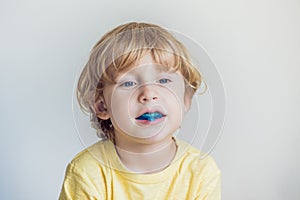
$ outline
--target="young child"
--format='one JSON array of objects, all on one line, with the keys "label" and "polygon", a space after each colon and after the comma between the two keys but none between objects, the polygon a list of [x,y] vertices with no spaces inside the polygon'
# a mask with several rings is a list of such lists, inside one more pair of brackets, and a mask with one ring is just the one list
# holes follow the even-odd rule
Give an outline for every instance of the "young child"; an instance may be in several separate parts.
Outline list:
[{"label": "young child", "polygon": [[200,151],[172,135],[180,126],[184,116],[191,106],[192,97],[203,81],[201,75],[193,65],[184,46],[167,31],[161,27],[153,24],[133,22],[118,26],[103,36],[93,48],[89,59],[80,76],[77,87],[77,98],[82,110],[89,113],[91,117],[91,122],[101,140],[78,154],[67,167],[64,181],[59,200],[111,199],[124,200],[138,200],[143,199],[156,200],[173,199],[186,200],[219,200],[221,195],[220,182],[220,172],[214,161],[210,156],[200,159]]}]

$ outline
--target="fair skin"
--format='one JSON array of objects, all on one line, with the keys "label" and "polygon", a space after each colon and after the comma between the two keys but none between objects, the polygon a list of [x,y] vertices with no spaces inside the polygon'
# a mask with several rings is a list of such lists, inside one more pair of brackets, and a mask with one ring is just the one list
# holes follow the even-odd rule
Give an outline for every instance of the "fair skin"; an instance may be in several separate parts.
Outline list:
[{"label": "fair skin", "polygon": [[116,150],[120,159],[126,168],[137,173],[152,173],[160,171],[167,167],[172,161],[176,153],[176,146],[172,137],[173,133],[179,128],[183,119],[184,115],[190,107],[191,99],[190,95],[186,94],[184,80],[180,72],[168,72],[166,67],[155,63],[150,55],[146,54],[127,72],[119,73],[116,79],[116,84],[106,85],[103,92],[103,99],[101,99],[101,106],[105,108],[98,116],[102,119],[111,119],[115,132],[115,140]]}]

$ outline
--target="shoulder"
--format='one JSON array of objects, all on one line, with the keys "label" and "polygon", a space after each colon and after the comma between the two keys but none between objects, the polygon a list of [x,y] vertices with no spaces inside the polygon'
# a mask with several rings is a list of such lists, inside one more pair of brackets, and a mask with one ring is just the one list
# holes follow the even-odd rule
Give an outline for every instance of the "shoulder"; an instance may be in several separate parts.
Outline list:
[{"label": "shoulder", "polygon": [[197,198],[195,199],[220,199],[221,189],[221,172],[215,161],[212,156],[198,150],[198,149],[183,141],[178,141],[178,146],[182,149],[183,153],[180,159],[178,159],[179,163],[179,174],[183,179],[184,181],[190,183],[189,187],[191,191],[195,191]]},{"label": "shoulder", "polygon": [[105,173],[103,173],[103,165],[99,160],[99,158],[107,153],[102,150],[106,145],[105,141],[100,141],[82,151],[76,155],[68,165],[65,173],[65,177],[63,185],[60,196],[60,199],[104,199],[106,189],[105,186]]},{"label": "shoulder", "polygon": [[213,157],[208,154],[201,151],[186,142],[182,140],[177,140],[178,146],[182,153],[181,157],[179,160],[181,163],[187,170],[192,172],[194,176],[196,175],[207,178],[213,176],[219,176],[221,172],[215,161]]},{"label": "shoulder", "polygon": [[91,172],[97,168],[101,167],[103,164],[107,155],[107,150],[110,145],[108,140],[102,140],[88,147],[76,155],[72,160],[69,165],[69,168],[76,170],[82,171]]}]

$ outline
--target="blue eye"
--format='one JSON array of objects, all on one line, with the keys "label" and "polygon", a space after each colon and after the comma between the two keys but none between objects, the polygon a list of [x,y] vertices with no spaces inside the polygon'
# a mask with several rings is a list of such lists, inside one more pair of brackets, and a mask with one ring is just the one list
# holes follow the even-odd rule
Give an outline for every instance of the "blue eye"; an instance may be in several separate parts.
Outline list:
[{"label": "blue eye", "polygon": [[121,86],[130,87],[136,85],[136,83],[132,81],[127,81],[122,84],[121,85]]},{"label": "blue eye", "polygon": [[162,84],[164,84],[170,82],[171,82],[171,80],[166,78],[162,78],[164,79],[160,79],[158,82]]}]

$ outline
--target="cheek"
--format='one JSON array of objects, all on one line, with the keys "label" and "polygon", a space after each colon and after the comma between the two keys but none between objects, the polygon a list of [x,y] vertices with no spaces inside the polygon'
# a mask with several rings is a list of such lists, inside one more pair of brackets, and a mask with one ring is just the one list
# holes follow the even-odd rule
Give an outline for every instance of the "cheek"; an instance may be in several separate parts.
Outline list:
[{"label": "cheek", "polygon": [[124,96],[117,95],[113,95],[111,101],[111,108],[114,113],[115,111],[115,115],[117,115],[125,112],[126,110],[127,112],[127,108],[128,102]]},{"label": "cheek", "polygon": [[131,108],[132,108],[129,94],[123,93],[116,93],[112,95],[111,102],[110,110],[112,121],[115,121],[119,126],[125,123],[128,123],[131,118],[132,118],[130,112]]},{"label": "cheek", "polygon": [[177,107],[184,108],[184,88],[180,85],[174,85],[174,86],[167,88],[167,92],[166,90],[164,94],[168,96],[167,97],[168,102],[174,106],[176,105]]}]

